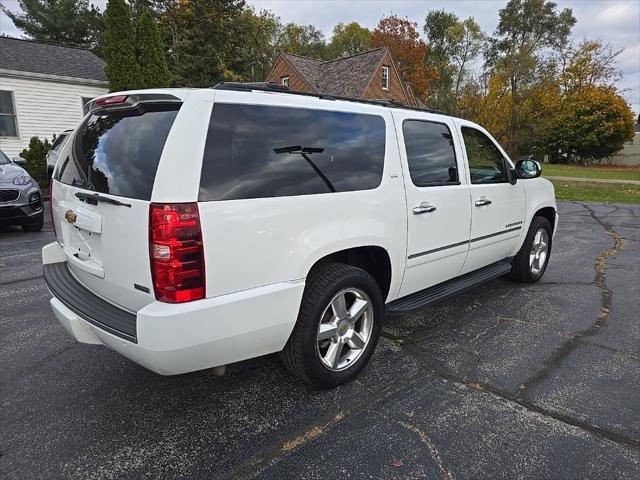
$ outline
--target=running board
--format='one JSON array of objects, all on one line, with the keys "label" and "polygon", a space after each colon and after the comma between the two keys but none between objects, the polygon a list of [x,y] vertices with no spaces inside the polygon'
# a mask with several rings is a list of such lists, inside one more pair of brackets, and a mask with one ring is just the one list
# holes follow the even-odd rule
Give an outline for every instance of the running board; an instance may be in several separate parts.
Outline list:
[{"label": "running board", "polygon": [[506,260],[498,262],[458,277],[398,299],[391,302],[386,305],[386,313],[392,315],[400,315],[439,301],[499,277],[511,271],[511,263]]}]

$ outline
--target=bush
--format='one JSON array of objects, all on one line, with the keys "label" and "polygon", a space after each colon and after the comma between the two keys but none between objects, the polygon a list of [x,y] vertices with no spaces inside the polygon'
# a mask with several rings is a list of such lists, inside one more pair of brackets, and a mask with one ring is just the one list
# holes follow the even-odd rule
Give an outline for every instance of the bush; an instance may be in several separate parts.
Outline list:
[{"label": "bush", "polygon": [[46,153],[51,149],[51,144],[47,139],[41,140],[37,137],[32,137],[29,143],[29,147],[21,152],[20,156],[27,161],[25,168],[27,171],[38,184],[42,190],[48,187],[48,181],[46,159]]}]

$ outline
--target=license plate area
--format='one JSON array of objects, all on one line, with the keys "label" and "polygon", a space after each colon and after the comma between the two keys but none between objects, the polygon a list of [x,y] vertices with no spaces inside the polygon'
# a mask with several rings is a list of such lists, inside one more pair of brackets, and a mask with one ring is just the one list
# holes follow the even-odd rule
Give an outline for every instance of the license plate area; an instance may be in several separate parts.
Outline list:
[{"label": "license plate area", "polygon": [[95,207],[82,205],[74,203],[61,202],[58,207],[61,220],[61,226],[64,250],[69,262],[76,267],[100,277],[104,276],[101,240],[102,236],[102,218]]}]

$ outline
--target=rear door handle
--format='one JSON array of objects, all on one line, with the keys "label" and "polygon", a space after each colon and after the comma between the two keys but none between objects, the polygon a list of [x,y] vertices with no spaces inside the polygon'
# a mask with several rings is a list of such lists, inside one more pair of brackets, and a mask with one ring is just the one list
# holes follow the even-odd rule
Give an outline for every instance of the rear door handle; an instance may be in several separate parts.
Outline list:
[{"label": "rear door handle", "polygon": [[475,200],[475,206],[477,207],[486,206],[492,204],[492,201],[490,200],[482,198],[484,199]]},{"label": "rear door handle", "polygon": [[424,202],[417,206],[412,209],[414,215],[418,215],[426,213],[430,213],[436,211],[437,209],[436,207],[426,202]]}]

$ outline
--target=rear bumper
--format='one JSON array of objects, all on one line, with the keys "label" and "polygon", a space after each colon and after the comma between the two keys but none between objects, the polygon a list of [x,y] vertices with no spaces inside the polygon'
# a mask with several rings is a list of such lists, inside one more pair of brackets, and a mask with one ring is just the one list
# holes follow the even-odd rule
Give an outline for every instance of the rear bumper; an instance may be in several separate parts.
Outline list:
[{"label": "rear bumper", "polygon": [[[103,322],[95,320],[99,309],[87,311],[90,302],[80,299],[71,301],[62,294],[59,286],[48,284],[54,297],[50,303],[56,317],[71,336],[83,343],[101,344],[109,347],[137,363],[159,374],[172,375],[209,368],[279,351],[283,348],[295,324],[304,286],[304,280],[275,284],[212,298],[181,304],[170,304],[153,301],[133,315],[109,304],[111,308],[135,317],[135,339],[127,339],[119,332],[109,331]],[[61,258],[54,253],[43,251],[43,260],[47,269],[47,259]],[[44,248],[60,248],[56,242]],[[77,283],[78,292],[84,287]],[[67,266],[63,261],[57,268]]]}]

